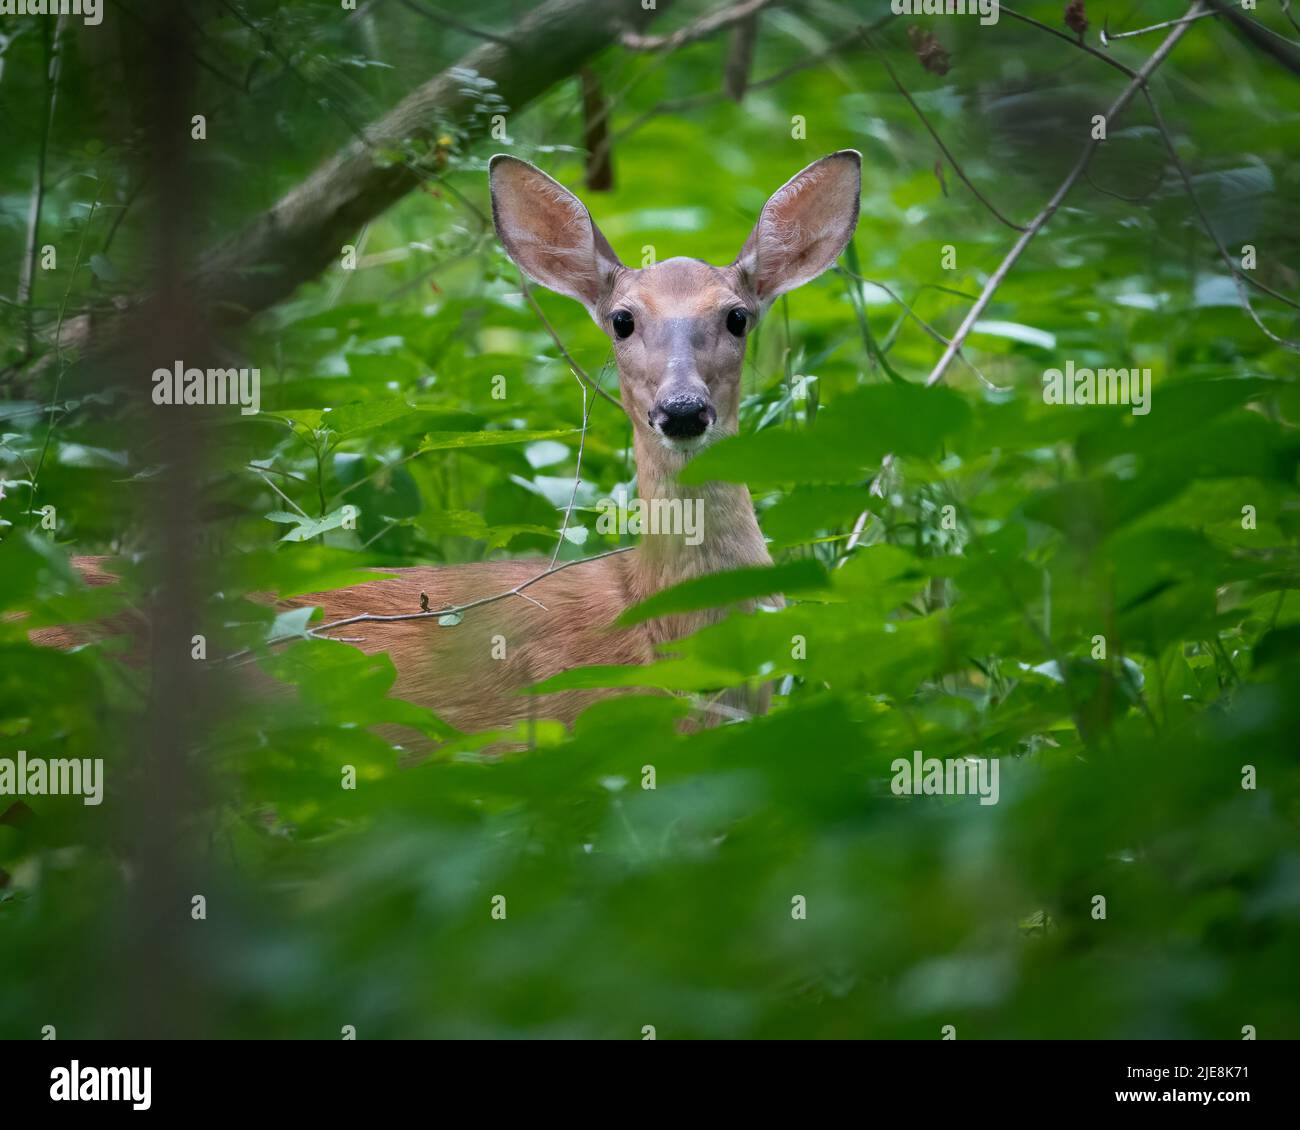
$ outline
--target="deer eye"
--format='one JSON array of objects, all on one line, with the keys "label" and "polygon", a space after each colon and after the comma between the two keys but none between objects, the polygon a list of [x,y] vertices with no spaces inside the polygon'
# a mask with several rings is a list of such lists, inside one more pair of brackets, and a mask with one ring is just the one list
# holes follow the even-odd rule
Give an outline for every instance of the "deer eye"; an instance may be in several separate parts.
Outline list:
[{"label": "deer eye", "polygon": [[614,331],[618,338],[625,339],[633,333],[635,326],[632,314],[625,310],[618,310],[613,313],[611,320]]},{"label": "deer eye", "polygon": [[739,338],[744,335],[748,322],[748,314],[746,310],[739,308],[734,308],[727,314],[726,325],[729,332]]}]

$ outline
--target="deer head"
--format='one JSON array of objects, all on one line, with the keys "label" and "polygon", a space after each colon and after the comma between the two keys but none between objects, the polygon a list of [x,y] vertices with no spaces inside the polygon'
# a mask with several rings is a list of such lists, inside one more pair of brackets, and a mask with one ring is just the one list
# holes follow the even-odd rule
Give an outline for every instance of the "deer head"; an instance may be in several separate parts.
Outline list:
[{"label": "deer head", "polygon": [[623,404],[636,428],[638,453],[660,451],[678,465],[712,439],[736,433],[743,359],[748,335],[776,297],[815,278],[834,263],[853,234],[859,211],[861,155],[845,149],[811,164],[779,189],[767,202],[734,263],[720,268],[692,258],[672,258],[643,269],[628,268],[620,261],[582,203],[560,184],[531,164],[505,154],[490,161],[490,183],[495,226],[508,255],[533,281],[580,301],[614,342]]}]

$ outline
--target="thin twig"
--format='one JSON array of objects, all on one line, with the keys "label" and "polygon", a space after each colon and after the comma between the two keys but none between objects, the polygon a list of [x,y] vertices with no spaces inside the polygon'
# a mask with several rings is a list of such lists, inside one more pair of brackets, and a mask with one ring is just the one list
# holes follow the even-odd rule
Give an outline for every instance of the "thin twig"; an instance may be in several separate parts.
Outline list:
[{"label": "thin twig", "polygon": [[310,481],[300,474],[268,466],[264,467],[252,462],[249,462],[244,465],[249,469],[253,470],[259,473],[271,474],[275,474],[294,479],[308,486],[311,485]]},{"label": "thin twig", "polygon": [[29,527],[34,526],[34,506],[37,481],[47,455],[55,425],[55,413],[57,409],[61,384],[66,368],[63,358],[61,344],[61,335],[68,302],[80,265],[88,233],[93,221],[103,183],[97,180],[95,195],[80,237],[71,275],[61,303],[54,333],[54,351],[57,367],[53,394],[50,405],[50,418],[45,437],[29,489]]},{"label": "thin twig", "polygon": [[100,254],[107,256],[119,228],[128,212],[136,200],[149,177],[146,172],[130,190],[124,202],[119,206],[115,217],[106,236]]},{"label": "thin twig", "polygon": [[551,561],[551,567],[555,565],[564,542],[581,480],[582,463],[591,412],[595,402],[594,398],[589,398],[587,387],[579,378],[578,383],[583,397],[583,420],[576,460],[574,480],[570,499],[566,507],[562,524]]},{"label": "thin twig", "polygon": [[746,20],[770,5],[775,0],[743,0],[735,5],[708,13],[690,25],[668,35],[647,36],[628,31],[621,38],[621,46],[632,51],[671,51],[690,43],[710,36],[721,30]]},{"label": "thin twig", "polygon": [[1287,20],[1296,31],[1300,33],[1300,22],[1292,14],[1290,8],[1291,0],[1280,0],[1280,6]]},{"label": "thin twig", "polygon": [[603,390],[576,361],[571,355],[537,302],[533,297],[526,278],[521,274],[521,288],[524,296],[574,375],[587,385],[592,390],[622,411],[623,405]]},{"label": "thin twig", "polygon": [[[554,574],[568,569],[616,555],[632,551],[636,546],[625,546],[603,552],[589,557],[561,563],[548,568],[526,581],[508,590],[459,605],[433,610],[399,614],[381,614],[363,613],[311,628],[309,634],[322,638],[319,634],[357,623],[383,623],[419,620],[454,615],[461,615],[469,610],[523,594],[525,590]],[[270,639],[265,643],[268,647],[300,639],[299,634]],[[251,654],[251,648],[225,657],[226,662]]]},{"label": "thin twig", "polygon": [[369,548],[370,545],[389,532],[399,524],[400,519],[393,519],[363,543],[361,547],[363,551]]},{"label": "thin twig", "polygon": [[421,447],[414,451],[385,463],[363,477],[344,487],[335,494],[331,501],[336,502],[352,491],[370,482],[390,470],[406,463],[422,454],[435,449]]},{"label": "thin twig", "polygon": [[41,132],[28,219],[26,254],[23,259],[16,297],[19,305],[27,307],[25,326],[25,352],[30,358],[34,345],[33,318],[30,306],[34,290],[40,226],[45,195],[45,176],[49,137],[54,116],[60,67],[59,46],[64,25],[64,17],[59,17],[52,34],[48,23],[42,23],[46,77],[46,102],[42,117]]},{"label": "thin twig", "polygon": [[1018,232],[1025,232],[1025,227],[1007,218],[976,186],[967,175],[919,106],[904,86],[884,54],[877,49],[870,39],[865,28],[858,27],[858,34],[869,48],[874,51],[897,89],[911,107],[961,180],[994,217],[1006,226]]},{"label": "thin twig", "polygon": [[1240,6],[1240,0],[1209,0],[1217,12],[1226,18],[1235,30],[1293,74],[1300,75],[1300,46],[1288,38],[1259,21],[1249,18]]},{"label": "thin twig", "polygon": [[[386,295],[384,300],[387,304],[394,302],[419,287],[428,279],[440,271],[455,265],[481,253],[489,242],[485,233],[481,233],[462,251],[439,260],[422,268],[411,278],[402,283]],[[358,269],[365,269],[365,265],[359,262]],[[367,264],[374,260],[368,259]]]},{"label": "thin twig", "polygon": [[1084,178],[1090,187],[1100,193],[1128,203],[1143,203],[1151,198],[1163,186],[1165,179],[1163,167],[1160,174],[1151,188],[1138,195],[1129,195],[1106,187],[1096,182],[1089,171],[1085,171]]},{"label": "thin twig", "polygon": [[[1094,47],[1089,47],[1087,43],[1080,43],[1078,39],[1064,33],[1045,23],[1012,10],[1004,4],[1001,9],[1006,15],[1035,27],[1068,42],[1071,47],[1076,47],[1108,65],[1126,74],[1131,78],[1137,78],[1135,70]],[[1238,283],[1246,282],[1248,286],[1252,286],[1262,294],[1266,294],[1293,309],[1300,309],[1300,303],[1276,290],[1246,273],[1235,264],[1230,255],[1226,255],[1223,261],[1231,271],[1232,275]],[[1098,191],[1115,198],[1132,204],[1141,203],[1159,189],[1164,181],[1164,172],[1151,190],[1140,196],[1129,196],[1111,189],[1106,189],[1094,181],[1091,175],[1086,172],[1084,176],[1092,187]],[[1159,110],[1152,98],[1151,91],[1144,85],[1143,94],[1152,108],[1152,112],[1157,121],[1157,126],[1165,126]],[[1193,204],[1197,203],[1196,192],[1192,190],[1191,179],[1181,167],[1178,172],[1183,175],[1183,183],[1187,188]],[[1173,142],[1167,130],[1161,130],[1164,135],[1165,145],[1173,156],[1175,163],[1179,163],[1178,154],[1174,149]],[[1243,298],[1243,306],[1253,319],[1255,315],[1248,298]],[[1291,19],[1290,6],[1290,0],[1283,0],[1283,10],[1287,10],[1287,17]],[[1233,20],[1238,13],[1228,10],[1221,13]],[[1196,209],[1201,212],[1201,219],[1208,227],[1208,222],[1201,208]],[[1257,26],[1255,21],[1247,20],[1247,25],[1253,27]],[[1223,247],[1218,249],[1223,255]],[[1265,328],[1264,332],[1269,333]]]},{"label": "thin twig", "polygon": [[1136,37],[1167,28],[1181,26],[1203,18],[1212,17],[1218,14],[1213,11],[1203,11],[1196,14],[1191,14],[1175,19],[1167,20],[1125,32],[1111,33],[1108,27],[1108,18],[1104,18],[1100,39],[1104,46],[1116,40]]},{"label": "thin twig", "polygon": [[303,509],[288,496],[263,473],[259,469],[259,475],[265,484],[270,488],[302,517],[310,522],[310,518]]},{"label": "thin twig", "polygon": [[[218,0],[219,4],[232,14],[246,29],[260,38],[267,52],[279,61],[282,67],[309,91],[316,94],[338,117],[352,133],[358,142],[367,152],[374,153],[376,148],[374,141],[364,125],[355,119],[352,115],[326,87],[304,73],[287,53],[278,46],[273,37],[230,0]],[[398,162],[422,183],[430,178],[430,172],[413,161],[403,151]],[[470,203],[471,208],[483,219],[482,212]]]},{"label": "thin twig", "polygon": [[[342,293],[355,271],[340,269],[329,285],[325,308],[332,309],[337,303]],[[353,245],[356,257],[355,262],[357,267],[361,266],[364,251],[372,226],[367,222],[362,227],[355,240]]]},{"label": "thin twig", "polygon": [[474,37],[486,40],[513,49],[515,45],[511,39],[494,32],[471,25],[460,20],[443,9],[415,3],[414,0],[398,0],[402,5],[412,12],[431,20]]},{"label": "thin twig", "polygon": [[0,438],[0,449],[11,452],[23,466],[30,482],[33,475],[33,471],[31,465],[21,451],[13,447],[2,438]]},{"label": "thin twig", "polygon": [[[1150,107],[1163,140],[1183,180],[1185,187],[1207,230],[1218,246],[1219,252],[1240,290],[1242,282],[1296,310],[1300,310],[1300,303],[1247,274],[1236,265],[1213,231],[1196,195],[1191,178],[1180,160],[1156,102],[1144,82],[1143,87],[1144,97]],[[1112,57],[1033,18],[1024,16],[1003,5],[1002,12],[1060,38],[1126,74],[1131,78],[1136,78],[1136,72]],[[1163,174],[1150,191],[1140,196],[1132,197],[1101,186],[1085,170],[1085,179],[1097,191],[1131,203],[1140,203],[1159,189],[1164,179]],[[1289,344],[1277,337],[1261,324],[1247,296],[1242,293],[1242,306],[1264,333],[1278,343],[1284,345]],[[1286,0],[1284,11],[1290,3]],[[1225,13],[1231,18],[1235,13]]]},{"label": "thin twig", "polygon": [[442,609],[403,614],[377,614],[363,613],[312,629],[318,632],[332,630],[355,623],[368,622],[395,622],[458,614],[514,596],[520,595],[527,589],[554,574],[564,570],[634,550],[636,546],[625,546],[606,551],[592,556],[562,563],[548,568],[521,584],[495,595],[474,600],[461,605],[446,607]]},{"label": "thin twig", "polygon": [[1093,47],[1077,38],[1034,18],[1021,14],[1002,4],[999,9],[1001,13],[1044,31],[1071,44],[1126,74],[1131,78],[1137,74],[1134,70],[1107,53]]},{"label": "thin twig", "polygon": [[[1299,45],[1281,33],[1256,20],[1249,18],[1238,6],[1240,0],[1210,0],[1213,9],[1195,17],[1184,17],[1179,20],[1171,20],[1126,32],[1111,33],[1105,21],[1100,36],[1103,47],[1115,40],[1138,36],[1179,23],[1212,16],[1224,16],[1236,27],[1262,47],[1270,40],[1279,42],[1292,51]],[[1293,55],[1280,55],[1265,47],[1291,70],[1296,70],[1296,61]]]},{"label": "thin twig", "polygon": [[[570,364],[583,396],[583,422],[577,455],[573,488],[549,567],[529,580],[507,591],[461,605],[415,613],[386,615],[362,614],[309,629],[307,634],[313,638],[343,640],[321,634],[353,623],[401,621],[462,614],[471,609],[513,596],[522,598],[546,611],[547,607],[524,591],[552,574],[573,566],[627,551],[636,547],[623,547],[575,561],[557,564],[558,557],[564,542],[580,483],[582,463],[590,418],[595,401],[587,396],[590,379],[571,359]],[[269,487],[305,518],[306,514],[263,473],[263,468],[255,468]],[[295,635],[269,640],[267,647],[302,637]],[[230,661],[252,653],[250,648],[225,658]],[[385,466],[382,470],[420,454],[415,453]],[[568,356],[558,337],[550,330],[557,345]],[[390,523],[376,538],[391,529],[395,523]],[[596,393],[602,392],[598,383],[592,386]]]},{"label": "thin twig", "polygon": [[[1077,162],[1046,204],[1017,240],[983,288],[980,297],[968,312],[945,351],[925,382],[928,388],[941,380],[947,368],[998,289],[1027,246],[1050,219],[1086,169],[1099,145],[1097,138],[1091,136]],[[1145,88],[1146,80],[1160,65],[1188,30],[1189,22],[1185,19],[1177,22],[1167,37],[1136,73],[1106,113],[1105,119],[1108,123],[1121,114],[1138,91]],[[1199,14],[1203,7],[1203,0],[1193,0],[1189,15]]]},{"label": "thin twig", "polygon": [[[905,312],[905,316],[910,317],[931,337],[942,345],[949,345],[949,339],[922,318],[900,297],[884,283],[859,275],[845,267],[838,267],[837,269],[857,281],[875,286],[886,293]],[[982,373],[962,352],[958,351],[957,356],[985,386],[996,391],[1005,391],[992,384]],[[883,354],[890,341],[881,342],[880,349]]]},{"label": "thin twig", "polygon": [[[837,567],[845,565],[849,556],[859,543],[871,514],[870,509],[864,509],[856,519]],[[896,458],[890,452],[882,458],[880,469],[869,485],[869,494],[875,497],[885,497],[884,480],[893,467]]]},{"label": "thin twig", "polygon": [[1144,86],[1143,92],[1158,129],[1202,225],[1214,243],[1236,286],[1243,308],[1263,333],[1275,343],[1293,351],[1300,352],[1300,342],[1283,338],[1269,330],[1254,309],[1242,280],[1253,281],[1238,269],[1217,231],[1213,227],[1197,196],[1191,176],[1177,153],[1171,136],[1156,102]]},{"label": "thin twig", "polygon": [[[665,100],[643,112],[621,129],[609,135],[605,144],[617,144],[656,118],[665,115],[676,115],[726,100],[726,91],[707,92],[672,100]],[[817,66],[843,53],[862,49],[862,44],[858,39],[847,37],[826,48],[749,84],[747,90],[749,94],[776,86],[794,75]],[[867,26],[869,31],[877,30],[896,18],[890,13]]]}]

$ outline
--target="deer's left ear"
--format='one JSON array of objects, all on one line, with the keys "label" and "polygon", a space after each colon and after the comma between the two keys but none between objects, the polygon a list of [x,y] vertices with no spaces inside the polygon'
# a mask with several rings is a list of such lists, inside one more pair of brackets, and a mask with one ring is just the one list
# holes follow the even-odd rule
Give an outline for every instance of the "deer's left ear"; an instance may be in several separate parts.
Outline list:
[{"label": "deer's left ear", "polygon": [[768,199],[755,226],[734,264],[746,276],[763,308],[781,294],[810,281],[832,265],[851,239],[858,219],[861,178],[861,154],[855,150],[842,150],[807,166]]}]

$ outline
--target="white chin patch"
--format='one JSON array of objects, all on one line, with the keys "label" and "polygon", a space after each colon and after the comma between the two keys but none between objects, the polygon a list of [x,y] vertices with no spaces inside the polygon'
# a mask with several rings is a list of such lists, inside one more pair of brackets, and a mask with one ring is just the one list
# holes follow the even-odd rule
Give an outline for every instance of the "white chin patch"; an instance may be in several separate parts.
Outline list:
[{"label": "white chin patch", "polygon": [[711,423],[700,436],[685,438],[669,437],[656,430],[660,442],[665,449],[683,455],[693,454],[703,448],[712,440],[715,430]]}]

